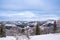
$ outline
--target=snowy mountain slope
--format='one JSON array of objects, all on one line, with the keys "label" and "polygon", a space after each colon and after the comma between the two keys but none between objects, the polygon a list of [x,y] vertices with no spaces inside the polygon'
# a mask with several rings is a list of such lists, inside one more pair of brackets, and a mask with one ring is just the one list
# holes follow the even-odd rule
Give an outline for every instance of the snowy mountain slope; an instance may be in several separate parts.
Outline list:
[{"label": "snowy mountain slope", "polygon": [[50,26],[51,27],[54,23],[54,21],[49,20],[47,21],[42,25],[40,26],[45,27],[49,27]]},{"label": "snowy mountain slope", "polygon": [[[40,35],[36,35],[38,36],[34,35],[36,36],[30,36],[30,40],[60,40],[60,33],[56,33],[58,34],[52,34]],[[12,36],[8,36],[5,38],[0,38],[0,40],[16,40],[16,38]],[[23,39],[23,37],[19,36],[18,39],[20,40],[27,40],[26,37]],[[20,39],[20,38],[21,38],[22,39]]]}]

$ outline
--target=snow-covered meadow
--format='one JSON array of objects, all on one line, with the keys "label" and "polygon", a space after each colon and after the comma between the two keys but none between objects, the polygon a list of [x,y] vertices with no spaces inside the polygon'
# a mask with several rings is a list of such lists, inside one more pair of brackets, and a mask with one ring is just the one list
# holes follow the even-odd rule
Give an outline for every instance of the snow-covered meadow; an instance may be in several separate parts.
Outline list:
[{"label": "snow-covered meadow", "polygon": [[[38,36],[34,35],[36,36],[30,36],[30,39],[29,40],[60,40],[60,33],[55,33],[57,34],[52,34],[40,35],[36,35]],[[15,40],[17,39],[13,36],[7,36],[6,38],[2,37],[4,38],[0,38],[0,40]],[[28,40],[27,37],[25,36],[17,36],[18,38],[18,40]]]}]

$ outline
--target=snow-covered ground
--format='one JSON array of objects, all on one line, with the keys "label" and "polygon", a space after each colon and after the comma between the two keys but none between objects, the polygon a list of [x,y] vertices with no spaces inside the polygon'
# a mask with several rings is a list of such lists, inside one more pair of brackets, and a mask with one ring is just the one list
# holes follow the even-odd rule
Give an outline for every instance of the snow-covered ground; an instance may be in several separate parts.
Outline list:
[{"label": "snow-covered ground", "polygon": [[[30,39],[28,40],[60,40],[60,33],[55,33],[57,34],[52,34],[40,35],[34,36],[30,36]],[[0,38],[0,40],[16,40],[16,38],[12,36],[8,36],[5,38]],[[19,38],[18,36],[19,40],[26,40],[28,39],[24,36],[19,36]]]},{"label": "snow-covered ground", "polygon": [[46,35],[40,35],[31,37],[31,39],[29,40],[60,40],[60,34],[48,34]]}]

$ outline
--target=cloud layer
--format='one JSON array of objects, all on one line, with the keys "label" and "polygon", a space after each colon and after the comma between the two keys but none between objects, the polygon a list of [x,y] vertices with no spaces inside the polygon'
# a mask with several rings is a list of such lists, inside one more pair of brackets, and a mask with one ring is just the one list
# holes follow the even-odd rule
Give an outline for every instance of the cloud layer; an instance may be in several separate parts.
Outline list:
[{"label": "cloud layer", "polygon": [[28,21],[29,19],[29,21],[34,20],[40,20],[38,21],[42,20],[53,19],[59,19],[60,17],[60,0],[0,0],[0,21],[9,20],[11,21],[15,20],[19,20],[26,21],[24,20]]},{"label": "cloud layer", "polygon": [[[19,19],[20,21],[37,21],[38,20],[38,21],[41,21],[41,20],[47,20],[47,19],[58,19],[58,16],[54,14],[38,14],[38,13],[35,13],[30,11],[18,12],[18,13],[11,13],[9,12],[9,13],[2,13],[2,14],[0,14],[0,19],[4,19],[3,21],[5,20],[13,21],[14,20],[14,21],[18,21]],[[10,14],[9,14],[10,13]]]}]

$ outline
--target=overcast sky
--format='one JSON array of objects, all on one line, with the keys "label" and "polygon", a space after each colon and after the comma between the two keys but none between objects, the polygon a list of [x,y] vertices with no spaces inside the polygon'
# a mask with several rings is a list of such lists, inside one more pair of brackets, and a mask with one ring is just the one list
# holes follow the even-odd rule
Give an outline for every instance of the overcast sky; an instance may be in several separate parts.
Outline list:
[{"label": "overcast sky", "polygon": [[0,0],[0,21],[16,21],[20,20],[21,21],[25,21],[38,20],[40,21],[41,20],[54,19],[59,19],[60,17],[60,0]]}]

